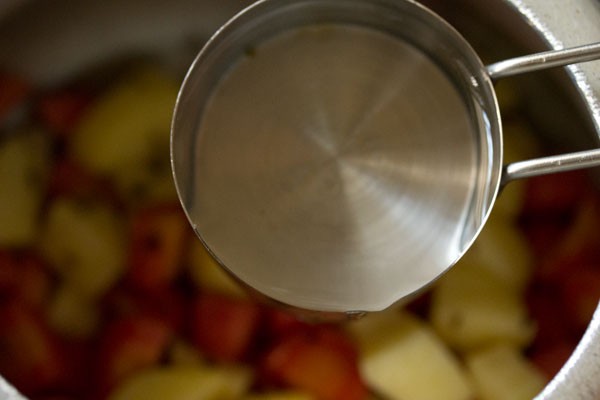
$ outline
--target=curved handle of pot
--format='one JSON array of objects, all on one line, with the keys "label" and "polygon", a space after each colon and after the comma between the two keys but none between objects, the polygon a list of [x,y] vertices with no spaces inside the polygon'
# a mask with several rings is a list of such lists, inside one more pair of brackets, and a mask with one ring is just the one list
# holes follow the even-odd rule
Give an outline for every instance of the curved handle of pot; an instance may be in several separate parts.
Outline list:
[{"label": "curved handle of pot", "polygon": [[511,181],[519,179],[548,174],[600,166],[600,149],[590,150],[546,157],[512,163],[505,166],[503,171],[501,183],[502,187]]}]

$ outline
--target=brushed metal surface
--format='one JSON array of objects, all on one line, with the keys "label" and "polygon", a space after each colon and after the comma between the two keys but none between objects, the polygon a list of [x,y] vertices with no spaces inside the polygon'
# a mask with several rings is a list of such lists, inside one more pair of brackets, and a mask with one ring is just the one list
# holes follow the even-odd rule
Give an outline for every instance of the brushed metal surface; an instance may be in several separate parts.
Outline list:
[{"label": "brushed metal surface", "polygon": [[213,256],[234,275],[254,289],[278,301],[299,308],[331,312],[380,311],[427,286],[456,262],[473,242],[486,219],[499,185],[502,155],[499,117],[491,82],[480,60],[455,30],[423,8],[407,1],[264,1],[229,23],[202,50],[184,82],[175,114],[172,135],[172,159],[178,192],[192,225]]},{"label": "brushed metal surface", "polygon": [[431,281],[456,260],[466,248],[463,233],[474,194],[478,163],[474,128],[461,96],[435,64],[413,47],[373,30],[345,27],[326,26],[289,32],[254,50],[253,55],[240,61],[217,87],[203,113],[196,143],[194,193],[189,217],[214,255],[231,271],[250,286],[282,302],[299,307],[329,311],[379,311]]}]

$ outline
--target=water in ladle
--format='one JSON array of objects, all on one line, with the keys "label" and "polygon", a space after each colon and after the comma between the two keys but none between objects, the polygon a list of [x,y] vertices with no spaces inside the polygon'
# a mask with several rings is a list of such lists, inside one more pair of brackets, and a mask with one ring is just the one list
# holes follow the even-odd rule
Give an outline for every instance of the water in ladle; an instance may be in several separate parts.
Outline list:
[{"label": "water in ladle", "polygon": [[333,24],[289,30],[250,50],[224,75],[202,112],[195,148],[193,203],[188,212],[200,236],[217,259],[245,283],[275,299],[298,307],[326,311],[378,311],[430,282],[433,270],[441,272],[457,260],[467,245],[462,239],[477,180],[478,151],[474,137],[479,135],[462,97],[449,79],[428,57],[405,42],[365,27]]}]

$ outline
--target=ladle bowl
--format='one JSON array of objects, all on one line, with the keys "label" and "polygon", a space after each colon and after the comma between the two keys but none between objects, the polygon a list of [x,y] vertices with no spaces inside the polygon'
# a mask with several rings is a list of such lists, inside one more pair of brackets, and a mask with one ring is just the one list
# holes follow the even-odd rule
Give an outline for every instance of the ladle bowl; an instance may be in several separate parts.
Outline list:
[{"label": "ladle bowl", "polygon": [[593,151],[528,161],[504,166],[501,118],[492,78],[600,57],[600,44],[511,60],[486,67],[466,40],[444,20],[426,8],[410,0],[264,0],[254,4],[226,23],[207,43],[191,67],[180,91],[172,126],[172,165],[180,200],[201,241],[222,266],[253,289],[281,303],[309,310],[348,313],[378,311],[420,291],[454,265],[471,246],[488,218],[501,187],[512,179],[597,165],[600,153]]}]

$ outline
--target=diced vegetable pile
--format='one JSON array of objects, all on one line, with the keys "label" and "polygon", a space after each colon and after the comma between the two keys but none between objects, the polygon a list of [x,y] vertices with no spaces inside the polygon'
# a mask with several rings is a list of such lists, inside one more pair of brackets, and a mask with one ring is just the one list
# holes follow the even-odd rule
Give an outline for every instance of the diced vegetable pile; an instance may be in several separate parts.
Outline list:
[{"label": "diced vegetable pile", "polygon": [[[407,304],[348,323],[314,323],[252,299],[216,264],[195,237],[180,208],[172,182],[168,155],[170,119],[178,87],[177,80],[154,66],[133,67],[109,84],[94,85],[84,80],[45,90],[35,88],[19,77],[5,73],[0,75],[0,184],[0,373],[31,399],[258,400],[359,400],[377,398],[400,400],[526,400],[538,393],[569,356],[589,321],[600,296],[600,197],[585,173],[568,173],[513,183],[503,193],[486,228],[468,255],[427,293]],[[519,114],[519,100],[509,88],[503,99],[508,161],[538,154],[528,121]]]}]

